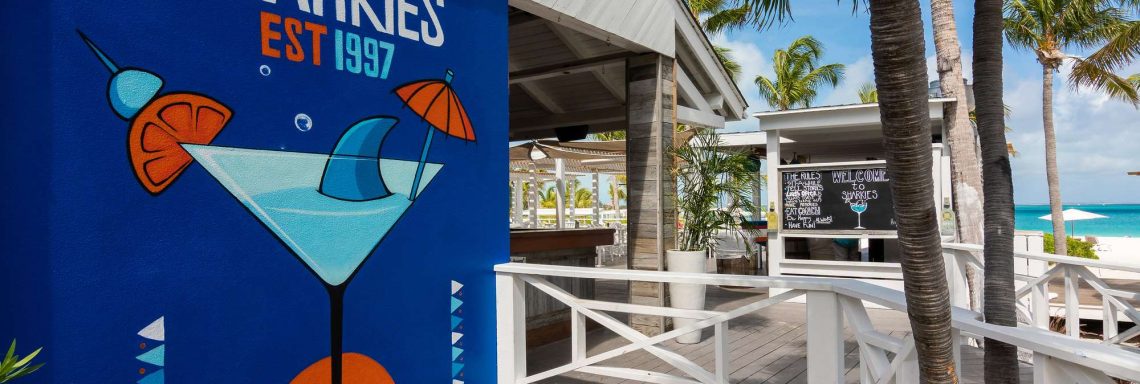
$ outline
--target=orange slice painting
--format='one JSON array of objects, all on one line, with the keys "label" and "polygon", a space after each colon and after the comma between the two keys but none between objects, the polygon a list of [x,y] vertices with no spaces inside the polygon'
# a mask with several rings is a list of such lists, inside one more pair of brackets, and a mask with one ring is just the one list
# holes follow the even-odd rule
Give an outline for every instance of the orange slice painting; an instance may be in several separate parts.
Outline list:
[{"label": "orange slice painting", "polygon": [[[384,367],[374,360],[367,356],[359,353],[343,353],[342,379],[344,384],[394,384],[393,380]],[[331,357],[326,357],[308,367],[295,377],[289,384],[329,384],[331,376]]]},{"label": "orange slice painting", "polygon": [[182,148],[181,144],[209,144],[225,126],[232,116],[232,111],[222,104],[208,97],[190,93],[171,93],[159,97],[143,109],[132,121],[128,138],[128,147],[131,163],[137,179],[152,194],[158,194],[167,188],[193,161],[192,157]]}]

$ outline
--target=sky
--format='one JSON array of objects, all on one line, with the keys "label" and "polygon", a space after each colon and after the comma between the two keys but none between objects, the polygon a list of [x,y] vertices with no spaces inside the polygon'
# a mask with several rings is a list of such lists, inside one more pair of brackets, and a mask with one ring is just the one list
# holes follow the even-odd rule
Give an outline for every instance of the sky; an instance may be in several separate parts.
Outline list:
[{"label": "sky", "polygon": [[[1067,204],[1096,203],[1140,203],[1140,177],[1126,175],[1126,171],[1140,171],[1140,111],[1126,103],[1112,100],[1098,93],[1070,88],[1064,80],[1068,74],[1067,66],[1055,77],[1054,118],[1063,201]],[[743,74],[737,81],[749,104],[748,114],[772,109],[758,97],[754,79],[759,74],[772,77],[771,58],[773,52],[803,35],[812,35],[824,44],[826,51],[821,63],[841,63],[846,65],[846,78],[836,89],[822,89],[813,106],[858,103],[857,90],[862,84],[873,81],[873,69],[870,51],[869,16],[862,10],[853,13],[850,4],[845,1],[793,2],[794,20],[762,32],[751,30],[734,31],[709,37],[715,44],[731,48],[735,59],[742,64]],[[1045,171],[1042,119],[1042,70],[1032,52],[1015,49],[1007,45],[1004,51],[1004,101],[1013,111],[1007,123],[1013,130],[1006,135],[1020,153],[1010,161],[1013,169],[1015,202],[1022,205],[1048,203],[1048,193]],[[964,76],[972,81],[972,1],[955,1],[957,26],[962,46]],[[929,0],[923,0],[928,76],[933,80],[938,78],[934,68],[934,49],[930,27]],[[726,132],[756,131],[759,125],[754,118],[727,123]],[[1124,75],[1140,72],[1140,63],[1118,72]],[[1070,51],[1078,56],[1086,52]]]}]

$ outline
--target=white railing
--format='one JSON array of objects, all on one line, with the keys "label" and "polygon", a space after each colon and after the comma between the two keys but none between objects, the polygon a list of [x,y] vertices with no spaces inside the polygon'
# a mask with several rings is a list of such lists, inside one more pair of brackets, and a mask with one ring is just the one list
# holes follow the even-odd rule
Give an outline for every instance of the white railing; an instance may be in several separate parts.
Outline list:
[{"label": "white railing", "polygon": [[[917,359],[912,338],[895,337],[876,330],[864,306],[871,303],[893,310],[905,312],[905,299],[902,292],[850,279],[798,277],[773,277],[637,271],[509,263],[496,266],[498,333],[498,382],[515,384],[530,383],[572,372],[577,372],[655,383],[728,383],[731,359],[727,338],[729,321],[802,295],[806,295],[807,375],[809,383],[839,383],[844,381],[843,330],[845,322],[857,341],[861,383],[918,383]],[[1032,327],[1001,327],[979,321],[975,313],[954,307],[952,324],[955,340],[988,338],[1016,345],[1035,354],[1035,383],[1113,383],[1110,377],[1140,380],[1140,354],[1116,345],[1088,343]],[[555,277],[773,288],[775,294],[727,311],[689,310],[593,300],[575,297],[548,281],[547,277]],[[543,372],[527,374],[526,363],[525,288],[527,284],[571,307],[571,362]],[[711,371],[660,344],[678,336],[708,327],[714,328],[715,362]],[[616,312],[697,319],[696,323],[654,336],[646,336],[604,312]],[[684,377],[632,368],[605,366],[607,360],[638,350],[646,351],[688,376]],[[627,340],[627,345],[592,355],[586,353],[586,318],[593,320]]]},{"label": "white railing", "polygon": [[[1082,311],[1098,313],[1103,325],[1102,340],[1104,344],[1120,344],[1140,334],[1140,326],[1134,326],[1123,332],[1118,332],[1118,322],[1123,321],[1140,324],[1140,312],[1127,300],[1140,300],[1140,293],[1114,287],[1098,276],[1091,269],[1140,273],[1140,267],[1132,265],[1035,252],[1015,252],[1015,263],[1020,264],[1021,268],[1015,268],[1016,294],[1019,322],[1049,331],[1052,318],[1063,318],[1065,335],[1080,339],[1079,323]],[[951,285],[952,299],[956,306],[969,307],[969,293],[965,278],[967,269],[974,270],[979,279],[984,278],[984,267],[978,256],[982,254],[982,246],[970,244],[943,244],[948,276]],[[1081,281],[1101,296],[1099,305],[1080,304]],[[1054,296],[1049,287],[1051,281],[1060,278],[1064,280],[1062,294]]]}]

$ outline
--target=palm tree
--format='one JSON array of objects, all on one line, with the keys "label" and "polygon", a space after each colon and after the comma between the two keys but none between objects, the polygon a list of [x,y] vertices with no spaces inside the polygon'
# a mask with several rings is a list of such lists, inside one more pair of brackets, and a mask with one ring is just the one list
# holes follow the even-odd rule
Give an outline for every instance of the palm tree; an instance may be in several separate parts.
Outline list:
[{"label": "palm tree", "polygon": [[[1067,60],[1075,65],[1067,80],[1072,87],[1085,86],[1105,93],[1111,97],[1135,104],[1140,102],[1135,85],[1112,72],[1122,64],[1128,62],[1137,51],[1138,22],[1129,18],[1130,12],[1114,6],[1117,2],[1105,0],[1009,0],[1005,6],[1004,27],[1005,38],[1013,47],[1033,51],[1043,69],[1043,126],[1045,134],[1046,169],[1055,246],[1056,253],[1064,255],[1067,251],[1058,168],[1056,158],[1056,140],[1053,121],[1053,75]],[[1065,52],[1069,48],[1097,49],[1090,57],[1081,58]]]},{"label": "palm tree", "polygon": [[718,46],[713,46],[714,50],[718,58],[730,76],[734,81],[742,74],[742,65],[735,61],[732,55],[732,50],[726,47]]},{"label": "palm tree", "polygon": [[861,103],[878,103],[878,93],[873,83],[868,82],[863,84],[858,91],[858,96]]},{"label": "palm tree", "polygon": [[620,219],[620,206],[619,201],[627,198],[625,190],[618,185],[626,183],[626,175],[616,175],[609,185],[609,193],[611,200],[612,207]]},{"label": "palm tree", "polygon": [[918,354],[921,379],[925,383],[957,383],[953,358],[954,341],[951,335],[951,314],[947,282],[945,278],[939,230],[930,175],[934,161],[930,156],[929,117],[922,17],[918,0],[870,0],[871,48],[881,116],[888,171],[891,175],[891,189],[895,199],[895,210],[907,307]]},{"label": "palm tree", "polygon": [[[982,193],[982,180],[976,135],[969,122],[969,114],[962,71],[961,52],[954,15],[952,0],[931,0],[932,25],[940,89],[943,96],[956,99],[955,102],[943,104],[943,115],[944,123],[947,128],[947,142],[950,153],[952,194],[959,241],[979,245],[982,241],[982,207],[984,200]],[[977,279],[971,272],[969,275],[971,290],[976,291]],[[974,295],[971,294],[971,306],[975,308]]]},{"label": "palm tree", "polygon": [[[1016,327],[1013,255],[1014,235],[1014,205],[1010,161],[1012,146],[1006,139],[1005,121],[1011,109],[1003,103],[1002,52],[1002,0],[975,0],[974,38],[975,108],[973,113],[980,143],[984,200],[984,285],[983,312],[986,323]],[[1017,346],[986,338],[984,346],[984,377],[986,383],[1019,383]]]},{"label": "palm tree", "polygon": [[622,130],[617,131],[603,132],[591,134],[594,140],[603,141],[609,141],[626,140],[626,131]]},{"label": "palm tree", "polygon": [[818,62],[823,54],[823,44],[809,35],[798,38],[785,49],[777,49],[773,56],[773,67],[775,71],[775,79],[770,79],[762,75],[756,77],[755,82],[759,88],[760,95],[769,105],[778,110],[786,110],[799,107],[809,107],[817,95],[818,88],[824,85],[837,86],[844,76],[845,65],[839,64],[830,64],[819,66]]},{"label": "palm tree", "polygon": [[[930,146],[928,136],[929,118],[922,18],[918,0],[869,0],[872,53],[880,102],[880,111],[895,204],[906,299],[923,383],[957,383],[953,353],[950,305],[933,198],[933,186],[929,181],[933,159],[929,156]],[[753,20],[761,27],[782,22],[791,16],[790,0],[746,0],[754,14]],[[855,9],[863,2],[853,1]]]},{"label": "palm tree", "polygon": [[585,188],[578,188],[574,194],[573,202],[574,207],[579,208],[589,208],[593,206],[593,195],[591,191]]},{"label": "palm tree", "polygon": [[[1013,131],[1012,127],[1008,125],[1008,121],[1012,113],[1012,109],[1007,105],[1003,105],[1004,131],[1007,133]],[[1018,157],[1019,153],[1012,142],[1006,141],[1007,152],[1010,157]],[[969,119],[971,126],[974,130],[978,130],[976,109],[969,112]]]},{"label": "palm tree", "polygon": [[[713,34],[740,28],[748,24],[750,13],[750,7],[746,4],[741,5],[737,0],[692,0],[688,1],[690,13],[698,20],[704,19],[701,24],[706,33]],[[730,48],[713,45],[714,50],[723,67],[733,80],[739,77],[742,71],[742,66],[732,57]]]},{"label": "palm tree", "polygon": [[539,203],[539,207],[544,208],[557,208],[558,195],[557,191],[555,187],[551,186],[544,191],[540,188],[538,191]]}]

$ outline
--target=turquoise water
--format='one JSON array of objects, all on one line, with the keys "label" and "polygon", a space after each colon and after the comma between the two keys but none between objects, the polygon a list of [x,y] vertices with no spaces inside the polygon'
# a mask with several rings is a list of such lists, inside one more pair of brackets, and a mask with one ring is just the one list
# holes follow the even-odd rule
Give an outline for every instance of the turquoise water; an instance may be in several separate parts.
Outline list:
[{"label": "turquoise water", "polygon": [[[1073,208],[1103,215],[1109,217],[1104,219],[1083,220],[1066,223],[1066,228],[1072,233],[1074,224],[1076,235],[1089,235],[1111,237],[1140,237],[1140,204],[1081,204],[1079,205],[1064,205],[1065,209]],[[1051,221],[1039,219],[1039,217],[1050,213],[1048,205],[1018,205],[1015,209],[1015,224],[1017,230],[1034,230],[1052,233]]]},{"label": "turquoise water", "polygon": [[[327,283],[335,286],[345,282],[371,253],[412,204],[407,197],[418,162],[384,159],[380,161],[380,175],[394,194],[384,198],[366,201],[345,201],[323,195],[317,191],[329,155],[186,145],[188,152],[302,261]],[[442,165],[428,163],[425,167],[420,190],[432,181]]]}]

